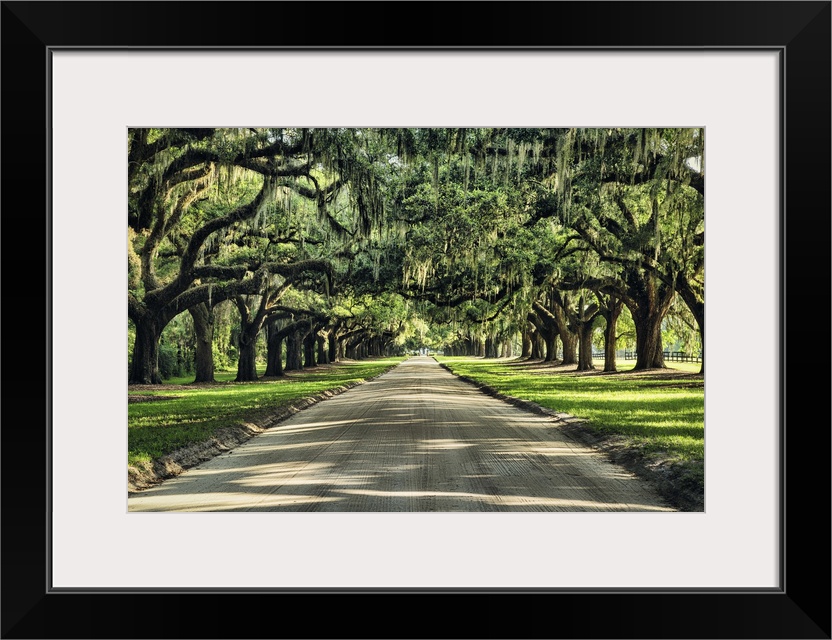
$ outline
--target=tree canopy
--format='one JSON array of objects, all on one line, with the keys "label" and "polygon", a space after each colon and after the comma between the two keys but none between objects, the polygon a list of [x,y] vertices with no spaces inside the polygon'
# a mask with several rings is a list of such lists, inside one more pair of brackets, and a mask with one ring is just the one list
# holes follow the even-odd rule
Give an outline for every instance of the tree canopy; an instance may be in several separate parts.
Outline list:
[{"label": "tree canopy", "polygon": [[[235,325],[224,351],[233,341],[239,381],[257,380],[258,347],[268,362],[267,375],[280,375],[286,369],[425,346],[485,356],[520,355],[592,368],[592,340],[605,345],[605,370],[615,370],[614,354],[620,339],[634,341],[638,368],[663,367],[664,336],[690,349],[704,344],[704,133],[703,129],[309,128],[130,129],[128,133],[128,310],[132,349],[129,383],[160,383],[159,347],[166,328],[189,317],[197,381],[212,381],[217,349],[216,326]],[[616,331],[621,317],[633,331]]]}]

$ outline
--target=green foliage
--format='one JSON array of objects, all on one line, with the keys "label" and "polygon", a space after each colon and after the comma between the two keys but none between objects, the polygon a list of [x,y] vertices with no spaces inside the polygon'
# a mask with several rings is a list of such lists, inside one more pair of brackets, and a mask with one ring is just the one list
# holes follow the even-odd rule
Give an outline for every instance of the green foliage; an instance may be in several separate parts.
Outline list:
[{"label": "green foliage", "polygon": [[159,371],[163,380],[176,376],[180,376],[192,373],[194,369],[194,349],[195,337],[192,320],[188,313],[182,313],[175,317],[163,331],[159,345]]},{"label": "green foliage", "polygon": [[674,302],[662,325],[663,340],[666,350],[673,351],[679,351],[694,355],[698,354],[702,348],[701,336],[695,320],[687,306],[677,298]]},{"label": "green foliage", "polygon": [[212,352],[215,371],[230,371],[234,369],[236,365],[237,352],[236,347],[229,345],[226,338],[224,349],[220,342],[215,339],[212,344]]},{"label": "green foliage", "polygon": [[618,349],[634,350],[636,345],[636,332],[635,325],[633,321],[631,313],[627,307],[623,307],[617,323],[617,332],[616,330],[617,339],[616,344]]},{"label": "green foliage", "polygon": [[[616,288],[624,295],[639,285],[636,277],[655,272],[663,286],[687,287],[687,304],[704,299],[704,214],[703,181],[704,131],[698,129],[624,128],[559,129],[537,128],[357,128],[232,128],[224,129],[130,129],[128,135],[131,165],[128,195],[128,288],[134,299],[171,324],[162,335],[161,345],[176,346],[179,371],[190,368],[193,357],[193,332],[187,328],[188,314],[174,302],[157,310],[153,296],[182,277],[182,255],[200,228],[264,196],[255,213],[211,232],[199,248],[196,267],[242,266],[234,275],[204,275],[189,282],[188,291],[199,290],[218,314],[212,349],[217,370],[234,369],[238,357],[239,314],[220,292],[225,285],[255,282],[262,265],[292,266],[309,259],[327,263],[327,268],[286,276],[271,275],[245,295],[262,295],[267,287],[287,287],[281,304],[327,316],[327,329],[343,333],[363,329],[369,335],[393,334],[396,347],[437,346],[458,340],[517,339],[533,303],[557,287],[587,292]],[[696,349],[696,319],[680,305],[665,319],[666,345]],[[635,348],[635,330],[629,311],[624,310],[618,324],[618,348]],[[603,347],[600,318],[594,336],[596,347]],[[258,339],[258,359],[264,356],[263,334]],[[166,354],[165,373],[172,371]]]},{"label": "green foliage", "polygon": [[159,347],[158,361],[160,374],[163,379],[168,379],[177,376],[181,376],[185,374],[183,361],[176,347],[172,345],[162,343]]}]

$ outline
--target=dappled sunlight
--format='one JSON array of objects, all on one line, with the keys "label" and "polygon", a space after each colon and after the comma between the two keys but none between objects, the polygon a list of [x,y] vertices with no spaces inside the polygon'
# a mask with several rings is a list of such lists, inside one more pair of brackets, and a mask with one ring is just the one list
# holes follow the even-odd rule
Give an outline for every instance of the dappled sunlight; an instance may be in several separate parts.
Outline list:
[{"label": "dappled sunlight", "polygon": [[430,450],[441,450],[458,449],[475,446],[473,443],[463,442],[457,440],[447,439],[436,439],[432,440],[422,441],[419,445],[419,449]]},{"label": "dappled sunlight", "polygon": [[675,510],[669,508],[647,504],[629,504],[623,505],[602,503],[589,500],[564,499],[556,498],[519,496],[508,496],[491,499],[498,500],[505,507],[534,505],[540,507],[548,507],[553,510],[566,511],[662,511],[666,512]]},{"label": "dappled sunlight", "polygon": [[[231,481],[231,484],[241,485],[249,487],[262,487],[267,488],[301,486],[328,486],[334,483],[331,478],[326,473],[320,473],[320,469],[299,469],[292,472],[285,471],[272,473],[266,472],[259,474],[246,475],[245,477]],[[335,482],[334,486],[362,486],[379,474],[369,473],[364,475],[339,476]]]},{"label": "dappled sunlight", "polygon": [[132,512],[152,511],[203,512],[263,510],[277,510],[288,507],[297,508],[334,501],[338,498],[313,495],[290,495],[270,494],[262,496],[258,495],[253,501],[250,492],[223,492],[217,493],[200,494],[190,504],[187,500],[183,503],[180,496],[169,496],[157,498],[152,506],[146,505],[140,498],[130,502],[128,510]]},{"label": "dappled sunlight", "polygon": [[294,450],[298,449],[321,448],[326,448],[335,445],[345,446],[352,442],[349,440],[342,439],[328,441],[324,440],[320,441],[313,440],[294,443],[258,442],[252,443],[248,451],[243,455],[255,455],[264,450],[277,452]]},{"label": "dappled sunlight", "polygon": [[568,446],[541,446],[537,447],[530,447],[528,451],[537,455],[550,456],[555,457],[564,455],[575,456],[579,456],[583,454],[583,451],[576,451],[572,448]]},{"label": "dappled sunlight", "polygon": [[458,492],[424,491],[392,491],[370,490],[344,490],[338,492],[351,495],[384,496],[384,497],[405,498],[434,497],[469,498],[480,500],[487,500],[491,497],[481,494]]},{"label": "dappled sunlight", "polygon": [[[230,452],[186,472],[179,478],[131,498],[129,510],[234,511],[396,511],[671,511],[628,472],[599,458],[593,450],[562,436],[556,422],[547,416],[526,412],[481,393],[430,362],[406,364],[380,378],[300,412]],[[411,371],[403,377],[396,371]]]},{"label": "dappled sunlight", "polygon": [[[402,408],[411,408],[410,404],[417,398],[421,402],[433,403],[436,402],[458,404],[469,404],[471,398],[482,395],[475,391],[461,390],[453,393],[439,389],[433,389],[422,387],[417,389],[413,389],[413,393],[409,393],[396,387],[396,392],[385,392],[384,397],[385,403],[395,401],[402,402]],[[367,399],[362,397],[353,399],[343,398],[339,396],[336,400],[345,405],[349,405],[359,403],[366,403]],[[382,398],[377,396],[373,400],[378,400]]]},{"label": "dappled sunlight", "polygon": [[378,412],[397,412],[390,417],[411,418],[417,414],[410,412],[402,412],[401,413],[402,409],[398,407],[391,407],[387,408],[380,408]]},{"label": "dappled sunlight", "polygon": [[504,510],[536,510],[576,512],[609,511],[634,511],[673,512],[672,508],[647,504],[617,504],[585,499],[522,495],[494,495],[482,493],[443,491],[407,491],[403,490],[391,491],[361,489],[357,490],[338,490],[334,493],[357,497],[364,496],[395,500],[432,499],[435,503],[434,511],[443,511],[442,500],[455,504],[468,501],[479,506],[470,510],[474,511],[499,509]]},{"label": "dappled sunlight", "polygon": [[307,461],[287,462],[252,465],[224,465],[219,469],[204,465],[190,471],[188,475],[189,479],[212,475],[244,472],[246,476],[267,474],[275,476],[283,475],[287,476],[294,475],[302,471],[309,473],[316,473],[327,472],[332,468],[332,464],[322,463],[314,463]]},{"label": "dappled sunlight", "polygon": [[310,431],[315,431],[330,428],[341,425],[356,423],[358,420],[352,419],[354,420],[342,420],[334,421],[305,423],[296,427],[280,427],[284,433],[302,433]]},{"label": "dappled sunlight", "polygon": [[481,416],[481,419],[487,421],[497,421],[509,425],[521,425],[525,428],[550,428],[553,426],[549,423],[541,423],[540,415],[516,416],[507,411],[502,415],[498,414]]}]

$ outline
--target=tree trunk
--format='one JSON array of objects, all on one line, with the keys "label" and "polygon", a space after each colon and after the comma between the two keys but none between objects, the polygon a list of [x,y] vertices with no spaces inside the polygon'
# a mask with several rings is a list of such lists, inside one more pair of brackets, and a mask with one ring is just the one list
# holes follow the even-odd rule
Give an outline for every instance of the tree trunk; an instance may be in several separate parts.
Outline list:
[{"label": "tree trunk", "polygon": [[304,367],[309,368],[316,366],[315,352],[316,342],[316,337],[314,332],[310,330],[303,339],[304,359]]},{"label": "tree trunk", "polygon": [[298,370],[302,369],[301,350],[302,345],[301,340],[302,340],[300,331],[295,331],[286,338],[286,361],[285,370],[288,371]]},{"label": "tree trunk", "polygon": [[279,377],[284,376],[282,361],[283,343],[284,339],[275,322],[269,322],[267,325],[267,363],[264,377]]},{"label": "tree trunk", "polygon": [[591,318],[589,321],[581,322],[578,330],[579,340],[579,347],[578,371],[585,371],[594,370],[592,358],[592,347],[593,321]]},{"label": "tree trunk", "polygon": [[605,320],[604,338],[605,354],[604,372],[617,372],[616,351],[616,341],[617,322],[623,307],[621,300],[617,298],[611,297],[606,306],[601,309],[601,313]]},{"label": "tree trunk", "polygon": [[567,310],[571,325],[575,328],[579,343],[579,354],[577,371],[585,371],[594,370],[592,354],[592,345],[593,327],[595,319],[600,312],[599,305],[594,303],[587,305],[583,292],[578,299],[576,308],[571,308]]},{"label": "tree trunk", "polygon": [[661,330],[662,315],[655,313],[635,313],[631,310],[636,330],[636,350],[637,360],[634,369],[639,370],[658,368],[666,368],[663,358],[663,350]]},{"label": "tree trunk", "polygon": [[702,361],[699,373],[704,374],[704,361],[705,351],[704,347],[705,343],[704,339],[705,325],[704,301],[701,301],[690,286],[685,282],[686,286],[678,287],[677,290],[684,301],[690,310],[696,321],[699,329],[701,345],[702,345]]},{"label": "tree trunk", "polygon": [[532,339],[530,331],[527,330],[522,332],[521,337],[521,352],[520,359],[526,359],[531,356],[532,346]]},{"label": "tree trunk", "polygon": [[[533,305],[534,312],[540,323],[539,332],[547,336],[550,332],[553,336],[560,337],[563,351],[561,364],[577,364],[577,350],[578,336],[569,325],[567,314],[567,307],[570,302],[557,292],[552,292],[548,309],[537,301]],[[551,353],[547,350],[546,360],[551,361],[557,361],[556,344],[552,344]]]},{"label": "tree trunk", "polygon": [[562,364],[577,364],[577,350],[578,336],[570,330],[569,330],[559,336],[561,337],[563,353]]},{"label": "tree trunk", "polygon": [[158,348],[162,327],[158,319],[148,312],[139,319],[134,321],[136,336],[133,352],[129,380],[129,384],[161,384],[162,380],[158,369]]},{"label": "tree trunk", "polygon": [[558,334],[553,332],[544,331],[541,332],[541,337],[543,338],[545,346],[545,362],[553,362],[557,360],[557,340]]},{"label": "tree trunk", "polygon": [[577,364],[578,362],[577,354],[578,336],[569,325],[564,307],[561,304],[555,303],[551,311],[557,325],[563,351],[562,364],[566,365]]},{"label": "tree trunk", "polygon": [[194,362],[195,366],[195,383],[215,383],[215,371],[213,357],[214,311],[205,303],[201,303],[188,309],[193,320],[196,339]]},{"label": "tree trunk", "polygon": [[328,334],[328,360],[330,363],[334,363],[338,361],[338,346],[335,329],[331,329]]},{"label": "tree trunk", "polygon": [[316,338],[318,351],[317,354],[317,360],[318,364],[329,364],[329,352],[327,348],[327,337],[319,334]]},{"label": "tree trunk", "polygon": [[635,304],[628,305],[636,328],[636,351],[637,359],[634,370],[639,370],[659,368],[666,368],[663,357],[663,351],[661,329],[662,321],[672,302],[674,293],[674,289],[663,284],[654,273],[648,271],[637,280],[631,288],[632,292],[630,296]]},{"label": "tree trunk", "polygon": [[235,381],[240,382],[256,381],[258,378],[256,367],[256,347],[258,330],[253,326],[241,327],[240,335],[238,341],[239,356],[238,361],[238,369]]},{"label": "tree trunk", "polygon": [[538,335],[544,346],[540,354],[540,358],[547,362],[553,362],[557,360],[556,337],[557,339],[559,329],[551,312],[546,309],[541,303],[535,301],[532,312],[526,317],[535,327]]},{"label": "tree trunk", "polygon": [[485,338],[483,357],[488,358],[498,358],[496,339],[490,335]]},{"label": "tree trunk", "polygon": [[531,360],[541,360],[545,358],[545,342],[539,331],[535,331],[532,337],[532,341]]}]

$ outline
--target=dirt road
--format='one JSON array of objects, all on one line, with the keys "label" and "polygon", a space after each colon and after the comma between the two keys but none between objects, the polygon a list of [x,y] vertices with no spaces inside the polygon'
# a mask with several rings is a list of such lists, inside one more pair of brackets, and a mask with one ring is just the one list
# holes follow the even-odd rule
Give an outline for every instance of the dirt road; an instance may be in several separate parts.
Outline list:
[{"label": "dirt road", "polygon": [[528,412],[488,396],[444,370],[432,358],[420,357],[408,360],[382,376],[303,411],[236,448],[128,500],[128,511],[336,511],[343,512],[464,511],[673,511],[643,481],[560,433],[551,419]]}]

